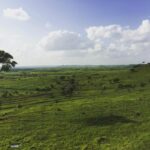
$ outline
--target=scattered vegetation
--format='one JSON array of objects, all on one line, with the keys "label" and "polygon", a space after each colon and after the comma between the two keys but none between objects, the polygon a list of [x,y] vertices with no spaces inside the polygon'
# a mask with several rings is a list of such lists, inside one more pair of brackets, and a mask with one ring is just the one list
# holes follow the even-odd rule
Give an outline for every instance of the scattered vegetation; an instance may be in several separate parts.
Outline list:
[{"label": "scattered vegetation", "polygon": [[149,130],[150,122],[149,118],[150,112],[150,76],[150,64],[143,64],[138,66],[134,67],[135,71],[131,72],[131,66],[115,67],[72,68],[61,68],[25,70],[16,70],[13,72],[7,73],[1,72],[0,75],[0,149],[4,150],[11,149],[12,145],[18,146],[18,149],[25,150],[35,149],[36,150],[86,150],[146,150],[150,149],[150,128]]}]

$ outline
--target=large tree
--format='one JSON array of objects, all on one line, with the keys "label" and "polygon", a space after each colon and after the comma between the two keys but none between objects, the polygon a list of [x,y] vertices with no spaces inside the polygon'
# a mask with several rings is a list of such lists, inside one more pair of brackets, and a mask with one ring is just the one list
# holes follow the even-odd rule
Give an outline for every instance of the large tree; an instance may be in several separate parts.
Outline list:
[{"label": "large tree", "polygon": [[13,68],[14,68],[17,63],[17,62],[13,60],[13,56],[10,54],[2,50],[0,50],[0,64],[2,64],[0,68],[0,71],[9,71]]}]

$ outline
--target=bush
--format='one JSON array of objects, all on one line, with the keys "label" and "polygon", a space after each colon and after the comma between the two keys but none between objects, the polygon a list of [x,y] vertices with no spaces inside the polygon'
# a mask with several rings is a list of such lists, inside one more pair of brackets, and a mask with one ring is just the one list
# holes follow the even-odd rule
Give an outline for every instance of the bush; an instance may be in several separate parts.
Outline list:
[{"label": "bush", "polygon": [[147,84],[143,82],[141,83],[140,84],[141,87],[145,87],[146,85]]},{"label": "bush", "polygon": [[131,89],[135,87],[135,85],[131,84],[124,84],[120,83],[119,85],[118,83],[118,89]]},{"label": "bush", "polygon": [[65,80],[65,76],[60,76],[60,80]]},{"label": "bush", "polygon": [[102,88],[102,90],[106,90],[107,86],[106,88],[106,85],[103,85]]},{"label": "bush", "polygon": [[5,91],[2,95],[2,97],[7,98],[7,97],[11,97],[12,95],[13,94],[8,91]]},{"label": "bush", "polygon": [[136,72],[135,68],[132,68],[131,67],[130,72]]},{"label": "bush", "polygon": [[73,93],[74,89],[74,85],[73,85],[69,83],[70,84],[66,84],[62,89],[62,94],[66,96],[71,96]]},{"label": "bush", "polygon": [[119,78],[115,78],[111,81],[113,81],[113,83],[117,83],[121,80]]},{"label": "bush", "polygon": [[17,106],[16,106],[18,109],[23,107],[22,106],[21,104],[17,104]]},{"label": "bush", "polygon": [[71,78],[70,80],[66,82],[64,86],[62,88],[62,94],[66,96],[71,96],[76,88],[76,83],[74,78]]},{"label": "bush", "polygon": [[41,87],[43,88],[38,87],[34,90],[38,91],[51,91],[51,87],[47,87],[49,86],[45,87]]}]

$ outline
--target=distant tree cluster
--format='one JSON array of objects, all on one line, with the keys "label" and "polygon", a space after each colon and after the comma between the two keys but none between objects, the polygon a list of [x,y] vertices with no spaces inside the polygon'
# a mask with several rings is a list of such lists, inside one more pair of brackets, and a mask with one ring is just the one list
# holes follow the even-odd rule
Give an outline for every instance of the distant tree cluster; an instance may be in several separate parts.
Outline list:
[{"label": "distant tree cluster", "polygon": [[76,82],[74,78],[72,78],[67,81],[69,82],[66,82],[64,86],[62,88],[62,94],[66,96],[71,96],[75,90],[76,88]]},{"label": "distant tree cluster", "polygon": [[2,50],[0,50],[0,64],[2,64],[2,67],[1,65],[0,71],[4,71],[8,72],[9,71],[13,68],[14,68],[17,63],[17,62],[13,60],[13,56],[10,54]]}]

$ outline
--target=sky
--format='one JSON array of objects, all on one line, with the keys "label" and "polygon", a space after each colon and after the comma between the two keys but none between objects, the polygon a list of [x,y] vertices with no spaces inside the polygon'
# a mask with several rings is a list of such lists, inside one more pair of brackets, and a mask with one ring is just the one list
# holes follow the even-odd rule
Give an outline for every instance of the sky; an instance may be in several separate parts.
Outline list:
[{"label": "sky", "polygon": [[18,63],[18,66],[38,66],[61,65],[108,65],[129,64],[145,62],[149,62],[150,60],[150,1],[148,0],[73,0],[0,0],[0,49],[4,50],[12,54]]}]

